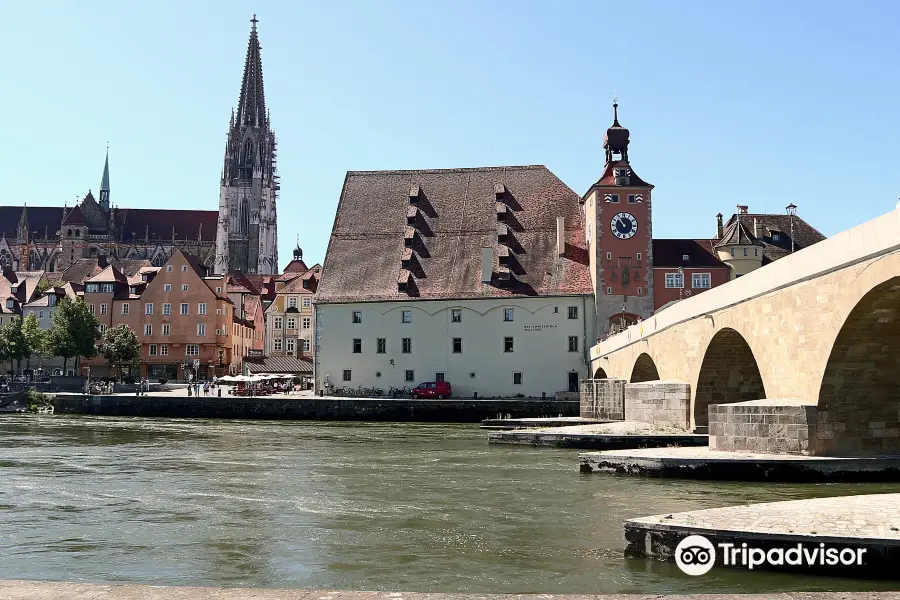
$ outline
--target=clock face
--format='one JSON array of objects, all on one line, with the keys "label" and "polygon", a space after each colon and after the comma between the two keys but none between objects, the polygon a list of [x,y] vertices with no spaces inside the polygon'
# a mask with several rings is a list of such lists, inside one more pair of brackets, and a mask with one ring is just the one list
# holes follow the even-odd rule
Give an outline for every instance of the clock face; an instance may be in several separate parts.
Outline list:
[{"label": "clock face", "polygon": [[634,236],[638,229],[638,223],[635,217],[629,213],[621,212],[615,215],[611,222],[611,229],[613,234],[620,239],[628,239]]}]

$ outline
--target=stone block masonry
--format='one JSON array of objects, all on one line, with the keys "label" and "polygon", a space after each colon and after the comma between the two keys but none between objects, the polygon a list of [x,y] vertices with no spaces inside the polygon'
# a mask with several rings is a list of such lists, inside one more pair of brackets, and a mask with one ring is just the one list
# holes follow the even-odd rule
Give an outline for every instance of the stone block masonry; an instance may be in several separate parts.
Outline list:
[{"label": "stone block masonry", "polygon": [[627,381],[621,379],[588,379],[581,381],[580,406],[580,416],[604,421],[609,420],[625,420],[624,392]]},{"label": "stone block masonry", "polygon": [[773,454],[811,455],[810,438],[815,438],[817,406],[790,399],[784,400],[768,399],[728,404],[710,405],[709,410],[709,446],[711,450]]},{"label": "stone block masonry", "polygon": [[657,425],[666,425],[685,430],[690,429],[691,388],[689,384],[675,381],[649,381],[640,383],[629,383],[624,386],[624,419],[630,421],[635,421]]}]

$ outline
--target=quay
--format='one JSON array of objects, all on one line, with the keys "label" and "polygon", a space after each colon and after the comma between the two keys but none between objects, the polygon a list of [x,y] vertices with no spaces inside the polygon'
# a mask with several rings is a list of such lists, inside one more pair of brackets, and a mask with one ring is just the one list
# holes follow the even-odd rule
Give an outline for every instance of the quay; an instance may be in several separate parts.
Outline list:
[{"label": "quay", "polygon": [[519,418],[552,415],[578,415],[579,402],[575,400],[536,399],[522,398],[494,400],[482,399],[456,399],[432,400],[342,397],[301,396],[235,397],[156,395],[105,395],[57,394],[53,400],[55,414],[181,418],[295,420],[477,423],[498,414],[509,414]]},{"label": "quay", "polygon": [[[896,567],[900,558],[900,493],[893,493],[797,500],[709,509],[631,519],[625,522],[626,554],[634,556],[649,556],[667,560],[674,559],[675,549],[681,540],[691,535],[705,536],[716,548],[716,567],[725,566],[719,544],[733,544],[739,548],[746,542],[747,547],[764,549],[796,547],[799,543],[808,548],[848,548],[865,551],[863,565],[828,565],[796,566],[793,570],[837,576],[890,579],[899,578]],[[787,564],[783,568],[760,565],[755,569],[770,568],[788,570]]]},{"label": "quay", "polygon": [[624,475],[692,479],[791,482],[823,482],[900,481],[900,456],[848,457],[815,456],[723,451],[712,450],[706,447],[669,447],[665,448],[645,448],[579,453],[580,470],[585,473],[602,472]]},{"label": "quay", "polygon": [[491,432],[488,437],[489,444],[506,444],[594,450],[607,450],[641,448],[655,448],[675,446],[708,446],[708,436],[637,422],[622,421],[618,422],[600,422],[592,424],[497,431]]},{"label": "quay", "polygon": [[580,416],[561,416],[557,417],[515,418],[491,418],[482,420],[481,429],[497,429],[508,430],[553,427],[563,427],[577,425],[587,425],[598,424],[604,422],[599,420]]},{"label": "quay", "polygon": [[900,600],[900,592],[808,592],[769,594],[704,594],[700,595],[618,594],[609,595],[511,594],[427,593],[357,591],[325,591],[284,589],[185,587],[118,584],[112,585],[76,583],[23,581],[0,581],[0,598],[7,600],[243,600],[250,598],[257,600],[553,600],[657,600],[664,598],[671,600],[797,600]]}]

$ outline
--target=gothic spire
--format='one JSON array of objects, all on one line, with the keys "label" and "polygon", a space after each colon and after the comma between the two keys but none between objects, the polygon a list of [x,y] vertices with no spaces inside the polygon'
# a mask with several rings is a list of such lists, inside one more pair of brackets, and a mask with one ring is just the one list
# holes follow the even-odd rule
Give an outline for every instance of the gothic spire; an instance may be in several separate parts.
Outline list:
[{"label": "gothic spire", "polygon": [[27,240],[27,236],[29,228],[29,224],[27,214],[27,204],[24,204],[21,212],[20,219],[18,225],[18,236],[20,239]]},{"label": "gothic spire", "polygon": [[101,209],[108,211],[110,207],[109,198],[110,191],[109,178],[108,145],[100,189],[100,202],[99,202]]},{"label": "gothic spire", "polygon": [[249,125],[255,127],[266,126],[266,113],[263,83],[263,77],[259,42],[257,32],[257,21],[255,13],[251,20],[252,26],[247,51],[240,95],[238,104],[236,125],[241,126]]}]

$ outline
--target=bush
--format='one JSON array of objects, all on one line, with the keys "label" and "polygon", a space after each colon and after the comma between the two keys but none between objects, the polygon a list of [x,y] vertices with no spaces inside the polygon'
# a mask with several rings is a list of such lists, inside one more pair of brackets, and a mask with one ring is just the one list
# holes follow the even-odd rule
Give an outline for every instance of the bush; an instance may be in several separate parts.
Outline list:
[{"label": "bush", "polygon": [[29,390],[27,395],[29,411],[32,412],[36,412],[40,408],[52,406],[51,399],[41,392],[33,388]]}]

